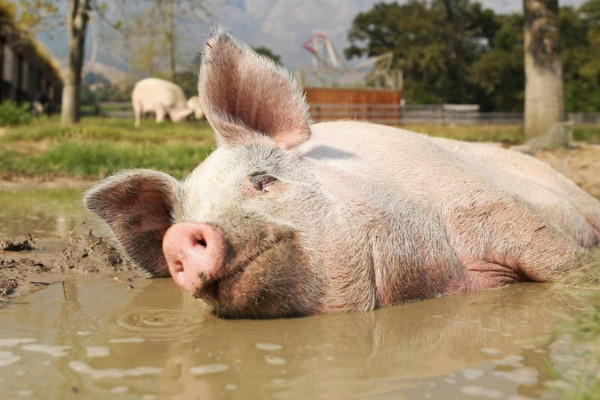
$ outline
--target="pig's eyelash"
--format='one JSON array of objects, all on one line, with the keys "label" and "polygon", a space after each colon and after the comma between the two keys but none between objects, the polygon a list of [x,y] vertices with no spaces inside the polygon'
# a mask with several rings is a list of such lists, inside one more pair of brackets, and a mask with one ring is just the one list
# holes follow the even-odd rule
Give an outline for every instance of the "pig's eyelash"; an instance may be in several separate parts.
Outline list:
[{"label": "pig's eyelash", "polygon": [[277,181],[277,178],[271,175],[263,173],[254,174],[250,175],[250,181],[254,187],[258,191],[265,191],[267,187]]}]

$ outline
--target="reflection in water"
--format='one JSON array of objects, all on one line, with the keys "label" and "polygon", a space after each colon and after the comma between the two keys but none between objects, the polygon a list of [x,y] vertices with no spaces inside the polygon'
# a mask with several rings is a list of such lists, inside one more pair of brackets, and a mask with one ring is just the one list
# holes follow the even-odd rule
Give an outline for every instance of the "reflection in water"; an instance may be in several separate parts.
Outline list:
[{"label": "reflection in water", "polygon": [[514,399],[549,397],[546,384],[551,380],[546,361],[559,356],[551,345],[548,333],[563,313],[573,314],[585,299],[581,293],[556,290],[540,284],[521,284],[501,289],[456,295],[371,312],[316,316],[298,319],[242,321],[223,320],[212,316],[204,305],[181,291],[168,278],[140,281],[132,291],[124,284],[111,280],[66,282],[24,298],[22,302],[0,310],[0,385],[10,398],[25,394],[32,398],[62,398],[76,392],[81,398],[158,399],[280,398],[284,399],[329,398],[487,398]]},{"label": "reflection in water", "polygon": [[92,228],[99,233],[106,233],[106,227],[94,216],[82,206],[82,199],[83,189],[26,189],[10,191],[0,191],[0,240],[22,234],[29,233],[38,237],[66,237],[71,230],[85,221],[88,230]]}]

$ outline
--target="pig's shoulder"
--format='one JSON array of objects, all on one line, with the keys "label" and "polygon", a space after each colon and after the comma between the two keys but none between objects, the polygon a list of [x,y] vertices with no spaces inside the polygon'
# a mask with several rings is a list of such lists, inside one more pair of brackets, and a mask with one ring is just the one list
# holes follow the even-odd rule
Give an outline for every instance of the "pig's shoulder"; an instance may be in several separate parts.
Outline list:
[{"label": "pig's shoulder", "polygon": [[393,127],[358,121],[336,121],[319,123],[311,125],[311,139],[303,145],[302,150],[308,152],[318,151],[322,152],[328,149],[332,152],[344,151],[359,154],[367,150],[379,151],[393,151],[401,148],[405,149],[426,147],[432,145],[430,138],[424,135]]}]

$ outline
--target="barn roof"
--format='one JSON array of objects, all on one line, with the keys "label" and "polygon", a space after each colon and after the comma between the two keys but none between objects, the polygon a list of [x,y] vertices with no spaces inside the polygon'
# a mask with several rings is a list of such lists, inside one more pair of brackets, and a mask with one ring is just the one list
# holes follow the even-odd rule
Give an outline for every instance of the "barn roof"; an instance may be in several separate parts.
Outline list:
[{"label": "barn roof", "polygon": [[41,62],[47,71],[51,71],[56,79],[62,81],[62,77],[60,63],[46,48],[39,40],[26,34],[24,29],[19,26],[15,19],[16,13],[16,5],[11,2],[0,0],[0,20],[1,28],[0,32],[1,40],[15,50],[26,55],[29,62]]}]

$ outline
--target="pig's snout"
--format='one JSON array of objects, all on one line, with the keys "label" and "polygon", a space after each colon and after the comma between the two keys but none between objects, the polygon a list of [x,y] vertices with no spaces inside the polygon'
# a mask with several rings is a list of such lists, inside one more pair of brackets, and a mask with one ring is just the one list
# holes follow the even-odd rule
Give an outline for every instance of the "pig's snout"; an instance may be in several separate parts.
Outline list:
[{"label": "pig's snout", "polygon": [[171,226],[167,231],[163,239],[163,252],[169,267],[170,273],[177,284],[190,293],[195,294],[209,282],[215,280],[223,268],[226,251],[226,243],[224,238],[217,228],[211,225],[203,223],[179,223]]}]

